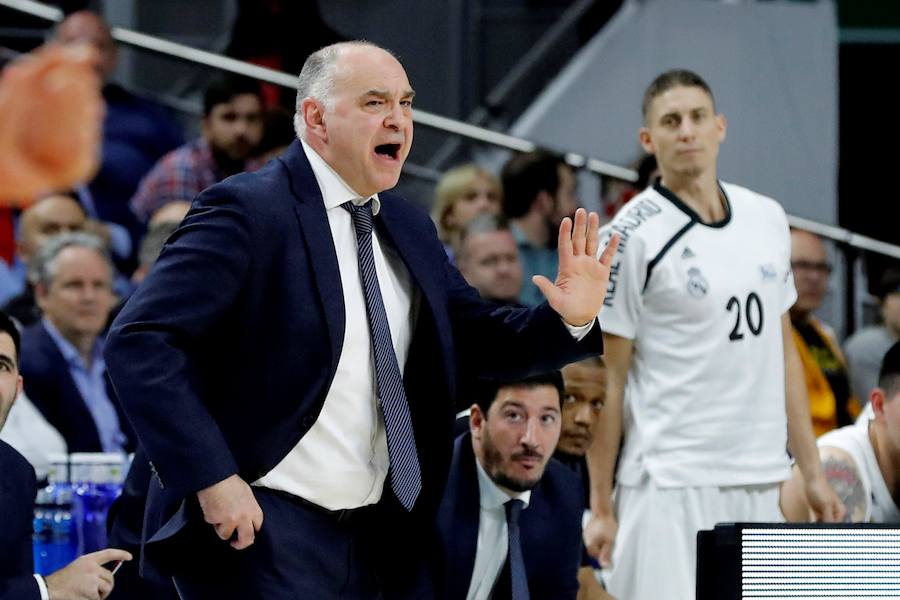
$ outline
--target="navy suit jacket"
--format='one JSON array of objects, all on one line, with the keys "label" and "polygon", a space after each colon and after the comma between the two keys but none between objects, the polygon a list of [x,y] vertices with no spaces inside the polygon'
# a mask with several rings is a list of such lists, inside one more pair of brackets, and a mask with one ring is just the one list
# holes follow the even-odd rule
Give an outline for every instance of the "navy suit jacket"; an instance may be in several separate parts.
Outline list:
[{"label": "navy suit jacket", "polygon": [[[345,317],[338,263],[321,193],[299,141],[295,141],[283,156],[251,174],[239,174],[204,191],[167,244],[151,272],[115,320],[107,340],[106,357],[112,381],[155,472],[147,500],[145,558],[149,544],[169,539],[198,518],[195,492],[237,473],[247,482],[255,481],[280,462],[314,424],[334,377],[343,341]],[[422,298],[404,375],[424,486],[413,513],[423,526],[433,518],[444,484],[451,451],[454,389],[459,371],[512,376],[545,371],[603,350],[598,325],[582,342],[575,342],[556,313],[545,304],[532,310],[501,309],[485,304],[449,263],[428,214],[390,193],[381,193],[381,210],[375,220],[379,238],[399,252]]]},{"label": "navy suit jacket", "polygon": [[[578,591],[577,572],[580,566],[582,552],[581,523],[584,501],[577,477],[563,465],[551,458],[540,481],[532,491],[529,505],[520,515],[520,536],[530,595],[533,600],[560,599],[574,599]],[[479,486],[471,435],[466,432],[456,439],[447,487],[437,516],[436,583],[438,597],[450,600],[465,600],[469,588],[475,562],[480,513]]]},{"label": "navy suit jacket", "polygon": [[0,440],[0,600],[40,600],[39,588],[33,576],[33,560],[31,534],[36,485],[35,473],[28,461],[9,445]]},{"label": "navy suit jacket", "polygon": [[[63,355],[41,321],[27,328],[22,333],[20,371],[23,377],[25,393],[52,426],[56,428],[65,439],[69,452],[103,452],[98,431],[90,412],[73,379]],[[134,435],[117,399],[114,391],[107,378],[107,393],[115,408],[119,417],[120,428],[128,439],[126,450],[134,450]]]}]

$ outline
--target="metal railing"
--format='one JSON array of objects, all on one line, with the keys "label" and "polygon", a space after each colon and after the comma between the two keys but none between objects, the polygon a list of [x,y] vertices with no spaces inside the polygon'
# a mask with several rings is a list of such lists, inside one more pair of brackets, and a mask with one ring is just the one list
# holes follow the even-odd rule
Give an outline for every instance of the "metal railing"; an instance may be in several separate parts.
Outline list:
[{"label": "metal railing", "polygon": [[[113,27],[111,36],[119,42],[174,58],[207,66],[293,89],[297,88],[296,76],[123,28]],[[789,215],[788,220],[792,227],[809,231],[835,242],[847,260],[847,310],[846,315],[848,332],[854,330],[855,264],[861,251],[873,252],[900,260],[900,246],[890,244],[838,227],[824,224],[803,218]],[[489,145],[513,151],[529,152],[542,147],[534,142],[418,109],[413,110],[414,121],[418,124]],[[582,168],[597,174],[632,182],[637,180],[637,173],[633,170],[570,151],[561,154],[566,162],[576,168]],[[0,0],[0,6],[5,6],[49,21],[60,22],[64,15],[60,9],[32,0]],[[426,167],[416,167],[426,176],[433,176],[434,172]]]}]

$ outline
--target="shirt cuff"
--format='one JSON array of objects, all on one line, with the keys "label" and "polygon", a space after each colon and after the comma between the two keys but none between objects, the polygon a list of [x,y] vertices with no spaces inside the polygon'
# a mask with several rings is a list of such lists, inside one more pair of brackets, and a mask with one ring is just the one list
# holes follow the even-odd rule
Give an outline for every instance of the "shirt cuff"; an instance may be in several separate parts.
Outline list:
[{"label": "shirt cuff", "polygon": [[49,591],[47,587],[46,583],[41,575],[35,574],[34,573],[34,577],[37,583],[40,593],[41,600],[50,600]]},{"label": "shirt cuff", "polygon": [[563,320],[563,323],[569,332],[576,341],[581,341],[591,330],[596,322],[596,318],[590,322],[582,326],[574,326]]}]

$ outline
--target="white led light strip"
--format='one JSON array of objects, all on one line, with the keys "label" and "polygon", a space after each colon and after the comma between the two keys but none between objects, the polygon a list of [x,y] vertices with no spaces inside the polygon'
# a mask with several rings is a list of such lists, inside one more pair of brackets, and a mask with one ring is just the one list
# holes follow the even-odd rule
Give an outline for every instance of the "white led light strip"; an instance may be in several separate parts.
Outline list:
[{"label": "white led light strip", "polygon": [[760,599],[773,598],[815,599],[900,598],[900,529],[834,529],[826,528],[804,529],[748,529],[741,531],[742,598]]}]

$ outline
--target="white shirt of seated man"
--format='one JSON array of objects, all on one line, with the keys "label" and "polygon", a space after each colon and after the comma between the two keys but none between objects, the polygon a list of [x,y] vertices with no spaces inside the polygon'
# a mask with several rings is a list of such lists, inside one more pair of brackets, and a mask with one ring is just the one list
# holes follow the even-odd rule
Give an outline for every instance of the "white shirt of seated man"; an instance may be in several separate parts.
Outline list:
[{"label": "white shirt of seated man", "polygon": [[61,434],[48,422],[23,391],[19,393],[10,410],[7,420],[0,433],[0,438],[22,454],[34,468],[39,481],[47,478],[51,456],[58,454],[67,454],[67,445]]}]

